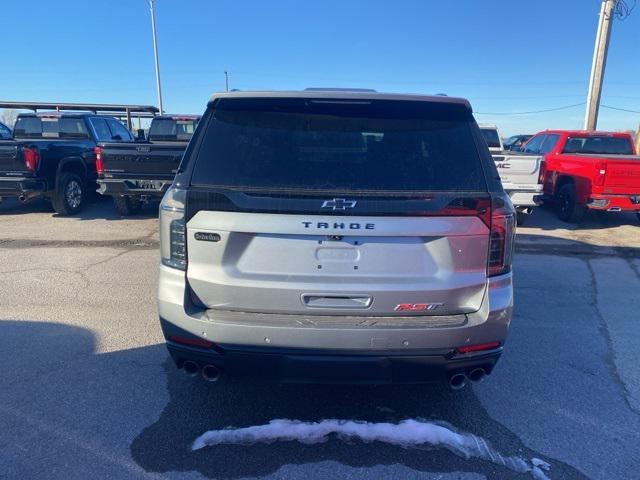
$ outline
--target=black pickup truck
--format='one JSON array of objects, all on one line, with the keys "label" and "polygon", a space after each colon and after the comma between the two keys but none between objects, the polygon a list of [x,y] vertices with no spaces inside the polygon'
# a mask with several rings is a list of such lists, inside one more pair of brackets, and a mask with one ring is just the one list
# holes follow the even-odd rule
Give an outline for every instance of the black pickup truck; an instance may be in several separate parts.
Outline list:
[{"label": "black pickup truck", "polygon": [[71,113],[50,112],[46,113],[20,114],[15,124],[12,140],[0,141],[0,197],[16,197],[23,201],[38,197],[43,197],[50,200],[56,212],[61,215],[74,215],[82,209],[88,191],[95,190],[96,170],[96,149],[98,142],[108,140],[121,143],[134,142],[131,134],[116,118],[85,113]]},{"label": "black pickup truck", "polygon": [[200,120],[200,116],[190,115],[163,115],[152,118],[147,141],[132,144],[112,143],[99,143],[98,148],[98,193],[112,196],[115,208],[122,215],[132,215],[139,211],[143,203],[154,197],[161,197],[171,184],[185,150]]}]

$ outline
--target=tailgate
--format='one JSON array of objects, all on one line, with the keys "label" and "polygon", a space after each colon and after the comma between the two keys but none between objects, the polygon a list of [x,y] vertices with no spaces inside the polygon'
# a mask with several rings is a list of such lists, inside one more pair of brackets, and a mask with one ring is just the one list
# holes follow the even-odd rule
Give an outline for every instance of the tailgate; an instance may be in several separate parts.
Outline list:
[{"label": "tailgate", "polygon": [[334,216],[248,213],[202,210],[187,222],[188,280],[195,295],[210,309],[250,312],[319,315],[405,316],[410,315],[448,315],[474,312],[480,308],[487,284],[488,229],[478,217],[451,216],[443,217]]},{"label": "tailgate", "polygon": [[0,142],[0,176],[16,176],[15,173],[26,174],[30,171],[27,169],[22,157],[19,144],[12,141]]},{"label": "tailgate", "polygon": [[604,187],[607,193],[635,193],[640,192],[640,157],[626,157],[619,159],[606,158],[606,170]]},{"label": "tailgate", "polygon": [[537,185],[539,176],[540,169],[543,159],[541,155],[522,154],[494,155],[493,157],[505,189],[511,185],[517,186],[528,185]]},{"label": "tailgate", "polygon": [[102,144],[102,164],[104,177],[118,177],[139,176],[159,178],[168,177],[173,178],[177,170],[187,143],[151,144],[139,144],[134,143],[128,144]]}]

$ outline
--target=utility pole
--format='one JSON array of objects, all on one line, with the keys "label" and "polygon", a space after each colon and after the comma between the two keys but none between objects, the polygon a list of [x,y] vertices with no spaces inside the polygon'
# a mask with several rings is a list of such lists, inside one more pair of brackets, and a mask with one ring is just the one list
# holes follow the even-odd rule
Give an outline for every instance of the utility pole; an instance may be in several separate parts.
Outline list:
[{"label": "utility pole", "polygon": [[224,73],[225,79],[225,89],[227,93],[229,90],[228,73],[225,69]]},{"label": "utility pole", "polygon": [[595,130],[597,126],[597,122],[600,103],[603,80],[609,43],[613,18],[613,11],[617,0],[602,0],[597,31],[588,92],[584,130]]},{"label": "utility pole", "polygon": [[148,0],[150,10],[152,29],[153,45],[155,66],[156,78],[158,105],[161,115],[163,112],[163,108],[161,88],[159,63],[156,34],[156,29],[154,9],[154,0]]}]

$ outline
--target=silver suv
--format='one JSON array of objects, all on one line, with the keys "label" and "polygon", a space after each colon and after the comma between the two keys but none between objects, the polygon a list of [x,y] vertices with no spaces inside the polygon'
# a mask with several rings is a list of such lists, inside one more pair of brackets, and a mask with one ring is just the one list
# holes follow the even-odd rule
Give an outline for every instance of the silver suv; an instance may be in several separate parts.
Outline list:
[{"label": "silver suv", "polygon": [[160,206],[161,258],[159,285],[159,316],[169,351],[180,369],[214,382],[223,374],[275,379],[288,382],[373,383],[447,381],[454,389],[484,378],[492,370],[503,349],[513,305],[511,264],[515,212],[501,185],[496,168],[466,100],[440,96],[396,95],[364,91],[308,91],[294,92],[233,92],[213,95],[189,145],[173,185]]}]

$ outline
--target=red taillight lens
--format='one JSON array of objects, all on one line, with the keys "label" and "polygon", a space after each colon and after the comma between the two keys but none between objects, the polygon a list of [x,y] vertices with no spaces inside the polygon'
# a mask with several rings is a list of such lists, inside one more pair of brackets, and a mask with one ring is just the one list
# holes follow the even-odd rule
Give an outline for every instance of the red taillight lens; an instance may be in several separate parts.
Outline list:
[{"label": "red taillight lens", "polygon": [[210,348],[214,345],[213,342],[208,341],[197,337],[187,337],[175,335],[171,335],[168,339],[172,341],[184,345],[202,348]]},{"label": "red taillight lens", "polygon": [[95,162],[96,168],[96,170],[98,174],[102,174],[103,172],[102,155],[102,151],[100,147],[95,147],[94,149],[94,153],[96,158]]},{"label": "red taillight lens", "polygon": [[543,160],[542,159],[540,166],[538,181],[539,184],[543,184],[546,171],[546,162]]},{"label": "red taillight lens", "polygon": [[23,157],[24,162],[27,169],[33,172],[37,171],[39,160],[39,156],[38,151],[34,148],[25,147],[22,151]]},{"label": "red taillight lens", "polygon": [[511,271],[514,239],[515,235],[515,221],[513,208],[508,200],[502,197],[497,197],[492,200],[490,234],[487,272],[489,277],[504,274]]},{"label": "red taillight lens", "polygon": [[594,184],[597,186],[603,186],[605,182],[607,164],[604,162],[600,162],[596,163],[596,175],[594,180]]},{"label": "red taillight lens", "polygon": [[461,354],[467,353],[494,349],[500,346],[500,342],[491,342],[487,343],[464,346],[456,348],[456,352]]}]

